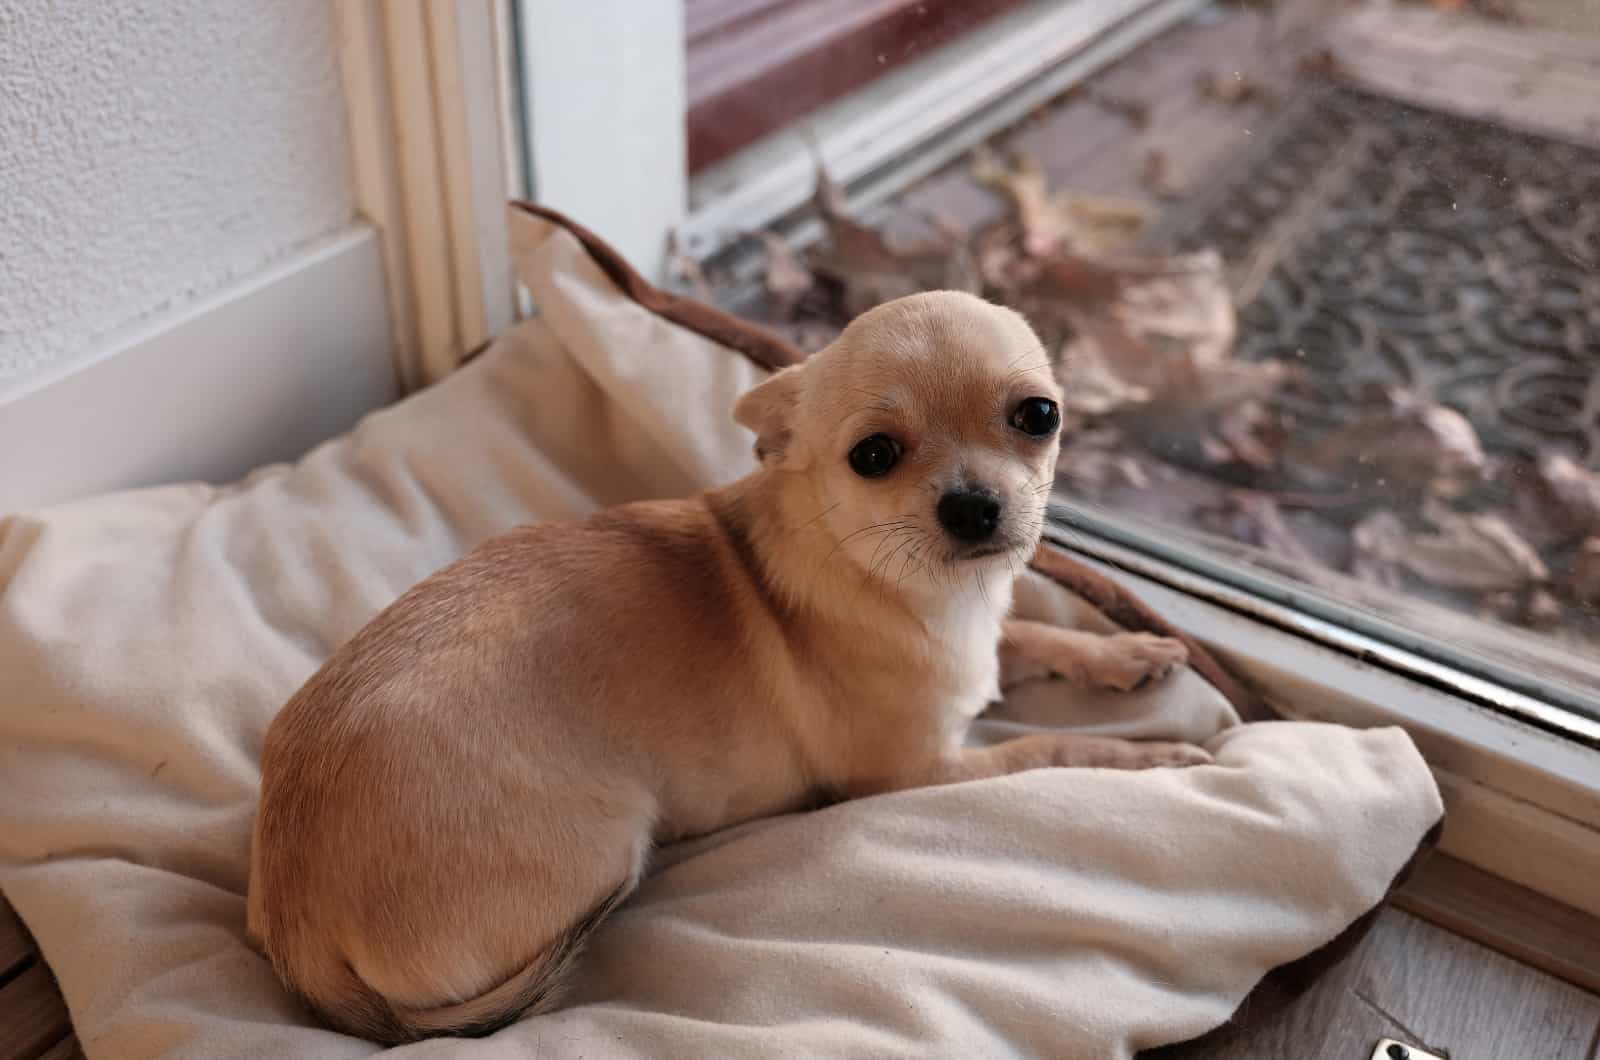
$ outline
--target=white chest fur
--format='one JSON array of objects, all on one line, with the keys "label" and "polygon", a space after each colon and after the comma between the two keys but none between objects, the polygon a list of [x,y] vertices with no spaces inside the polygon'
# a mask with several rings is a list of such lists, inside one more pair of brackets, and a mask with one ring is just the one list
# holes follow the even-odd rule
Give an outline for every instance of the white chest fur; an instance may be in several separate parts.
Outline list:
[{"label": "white chest fur", "polygon": [[975,578],[966,584],[928,621],[933,651],[938,652],[942,665],[946,738],[953,742],[962,740],[971,721],[1000,696],[998,649],[1001,624],[1010,607],[1013,583],[1009,569],[987,574],[981,586]]}]

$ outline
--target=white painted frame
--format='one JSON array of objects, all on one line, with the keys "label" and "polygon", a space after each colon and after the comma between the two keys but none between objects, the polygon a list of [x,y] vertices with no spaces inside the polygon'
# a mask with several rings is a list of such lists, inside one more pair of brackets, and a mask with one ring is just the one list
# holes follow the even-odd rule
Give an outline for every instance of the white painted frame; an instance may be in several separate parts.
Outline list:
[{"label": "white painted frame", "polygon": [[668,235],[681,224],[687,209],[687,166],[684,14],[682,0],[514,0],[521,80],[520,103],[527,145],[527,185],[531,198],[593,229],[648,279],[663,279]]}]

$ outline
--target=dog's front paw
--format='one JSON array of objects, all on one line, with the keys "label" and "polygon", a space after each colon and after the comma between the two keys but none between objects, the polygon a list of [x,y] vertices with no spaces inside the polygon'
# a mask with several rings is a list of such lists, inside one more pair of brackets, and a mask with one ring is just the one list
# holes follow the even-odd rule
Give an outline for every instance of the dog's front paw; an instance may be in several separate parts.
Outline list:
[{"label": "dog's front paw", "polygon": [[1117,738],[1092,737],[1073,733],[1058,733],[1053,737],[1049,763],[1056,766],[1074,768],[1097,768],[1119,770],[1142,770],[1156,768],[1179,768],[1212,763],[1212,757],[1205,749],[1191,743],[1155,741],[1134,741]]},{"label": "dog's front paw", "polygon": [[1176,639],[1147,633],[1121,633],[1105,637],[1088,676],[1095,686],[1118,691],[1131,691],[1168,675],[1174,668],[1188,662],[1188,653],[1184,644]]},{"label": "dog's front paw", "polygon": [[1210,764],[1214,761],[1212,755],[1200,746],[1187,743],[1150,741],[1152,742],[1134,742],[1131,746],[1136,749],[1123,769],[1180,768]]}]

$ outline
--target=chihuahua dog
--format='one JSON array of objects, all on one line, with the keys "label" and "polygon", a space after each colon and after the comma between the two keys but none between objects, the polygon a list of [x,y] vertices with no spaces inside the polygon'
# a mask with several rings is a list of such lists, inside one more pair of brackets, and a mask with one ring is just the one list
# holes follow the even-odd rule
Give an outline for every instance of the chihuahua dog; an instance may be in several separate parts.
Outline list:
[{"label": "chihuahua dog", "polygon": [[1042,673],[1123,689],[1161,675],[1185,658],[1178,642],[1134,633],[1104,638],[1016,620],[1002,634],[1017,573],[1038,545],[1058,451],[1060,389],[1039,340],[1021,316],[968,295],[943,292],[901,298],[862,315],[831,346],[744,394],[733,415],[756,434],[757,471],[688,500],[630,503],[576,524],[525,526],[492,539],[407,592],[349,641],[291,698],[267,732],[249,881],[248,929],[287,985],[336,1028],[389,1042],[491,1031],[527,1012],[551,1009],[586,933],[636,887],[654,845],[821,802],[1060,765],[1137,769],[1209,762],[1199,747],[1050,732],[976,749],[962,745],[969,723],[998,696],[1003,675]]}]

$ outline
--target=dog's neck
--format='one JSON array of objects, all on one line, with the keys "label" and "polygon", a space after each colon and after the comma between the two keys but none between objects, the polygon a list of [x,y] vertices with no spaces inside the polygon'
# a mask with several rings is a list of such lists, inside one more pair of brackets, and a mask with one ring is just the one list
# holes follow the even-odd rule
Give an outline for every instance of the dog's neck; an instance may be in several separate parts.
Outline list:
[{"label": "dog's neck", "polygon": [[886,614],[903,617],[928,634],[958,647],[973,637],[992,640],[1011,605],[1015,573],[1005,566],[990,564],[967,571],[929,574],[885,563],[885,570],[867,570],[842,548],[833,530],[819,516],[827,506],[826,499],[812,496],[802,476],[764,469],[708,495],[708,502],[733,537],[741,538],[758,575],[785,608],[839,622],[882,621]]}]

